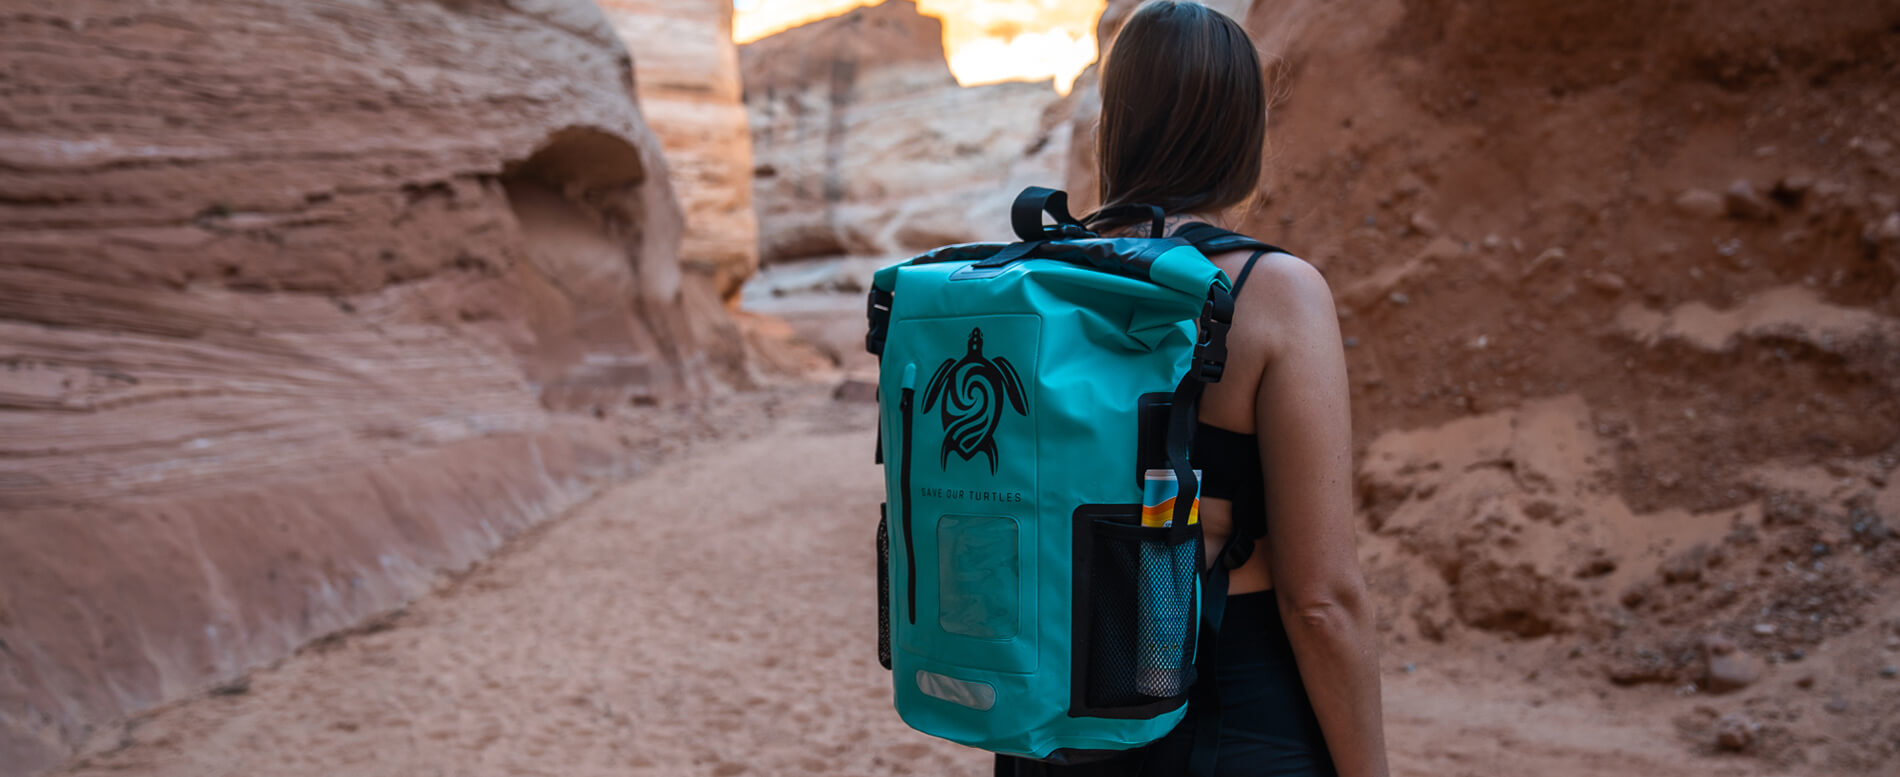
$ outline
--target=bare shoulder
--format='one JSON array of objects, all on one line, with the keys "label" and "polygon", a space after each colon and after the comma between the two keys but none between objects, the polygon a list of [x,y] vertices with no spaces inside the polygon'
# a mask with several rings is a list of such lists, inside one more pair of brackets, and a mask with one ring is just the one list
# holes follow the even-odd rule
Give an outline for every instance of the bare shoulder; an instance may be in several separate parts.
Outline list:
[{"label": "bare shoulder", "polygon": [[[1260,256],[1235,302],[1235,325],[1256,332],[1269,353],[1279,353],[1290,341],[1311,344],[1340,339],[1340,322],[1332,301],[1332,288],[1318,269],[1302,258],[1286,253],[1270,253]],[[1251,252],[1217,257],[1215,262],[1236,278]]]},{"label": "bare shoulder", "polygon": [[[1333,296],[1328,282],[1318,269],[1299,257],[1281,252],[1263,254],[1249,273],[1237,304],[1237,316],[1286,324],[1292,324],[1315,318],[1331,323],[1335,320]],[[1233,252],[1220,257],[1216,262],[1236,278],[1252,252]]]}]

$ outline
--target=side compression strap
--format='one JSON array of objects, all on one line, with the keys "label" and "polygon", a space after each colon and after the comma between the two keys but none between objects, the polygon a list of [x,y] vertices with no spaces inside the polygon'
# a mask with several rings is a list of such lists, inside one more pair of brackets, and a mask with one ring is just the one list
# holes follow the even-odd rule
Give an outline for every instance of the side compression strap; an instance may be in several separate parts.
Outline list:
[{"label": "side compression strap", "polygon": [[[1221,722],[1218,682],[1218,656],[1219,634],[1227,598],[1228,569],[1217,561],[1205,574],[1202,591],[1202,616],[1196,652],[1196,681],[1190,691],[1189,710],[1194,717],[1193,744],[1189,753],[1186,774],[1190,777],[1214,777],[1218,758]],[[1231,537],[1223,547],[1220,556],[1224,556],[1233,543]]]},{"label": "side compression strap", "polygon": [[[1165,444],[1168,465],[1176,475],[1178,495],[1198,494],[1200,485],[1194,474],[1190,460],[1193,427],[1198,413],[1198,402],[1207,384],[1218,382],[1223,375],[1227,353],[1226,340],[1232,322],[1233,297],[1224,284],[1217,281],[1209,290],[1201,315],[1196,324],[1196,340],[1189,366],[1172,395]],[[1189,540],[1198,528],[1188,522],[1195,499],[1177,497],[1174,508],[1173,524],[1169,534],[1169,544],[1177,544]]]},{"label": "side compression strap", "polygon": [[1207,385],[1196,374],[1197,370],[1191,367],[1178,385],[1171,399],[1169,423],[1166,438],[1166,451],[1168,466],[1176,474],[1177,492],[1168,544],[1178,544],[1191,538],[1196,527],[1187,525],[1195,499],[1189,498],[1190,494],[1198,494],[1200,485],[1194,474],[1189,458],[1193,425],[1197,414],[1199,398]]}]

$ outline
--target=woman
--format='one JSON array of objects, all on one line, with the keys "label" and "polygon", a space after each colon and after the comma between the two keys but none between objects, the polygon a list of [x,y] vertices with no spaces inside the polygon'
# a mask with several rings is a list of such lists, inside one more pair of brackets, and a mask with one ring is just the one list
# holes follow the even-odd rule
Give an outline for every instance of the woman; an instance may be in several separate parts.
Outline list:
[{"label": "woman", "polygon": [[[1228,556],[1245,562],[1231,568],[1213,675],[1218,712],[1217,775],[1384,777],[1387,773],[1372,609],[1357,562],[1352,524],[1349,404],[1343,349],[1330,290],[1316,269],[1289,254],[1238,252],[1210,258],[1239,283],[1226,374],[1203,396],[1192,459],[1204,471],[1202,519],[1211,564],[1229,537],[1240,543]],[[1101,74],[1102,111],[1097,138],[1100,194],[1104,209],[1129,203],[1162,206],[1172,228],[1195,220],[1220,225],[1225,213],[1253,197],[1263,162],[1267,105],[1261,63],[1250,39],[1236,22],[1197,3],[1154,0],[1135,11],[1116,38]],[[1212,711],[1191,703],[1188,719],[1164,740],[1107,762],[1060,767],[999,757],[997,775],[1180,775],[1186,772],[1197,725],[1210,725]],[[1146,234],[1142,226],[1096,223],[1103,233]]]}]

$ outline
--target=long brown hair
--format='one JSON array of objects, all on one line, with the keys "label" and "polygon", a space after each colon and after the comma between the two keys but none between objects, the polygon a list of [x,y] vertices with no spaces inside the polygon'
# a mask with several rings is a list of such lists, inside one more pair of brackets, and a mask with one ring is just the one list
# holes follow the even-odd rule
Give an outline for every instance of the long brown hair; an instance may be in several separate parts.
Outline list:
[{"label": "long brown hair", "polygon": [[1254,196],[1263,163],[1268,101],[1260,56],[1243,28],[1230,18],[1199,3],[1174,0],[1152,0],[1135,11],[1116,36],[1103,65],[1101,77],[1102,108],[1097,133],[1099,199],[1102,209],[1131,204],[1154,205],[1169,213],[1217,211],[1243,202]]}]

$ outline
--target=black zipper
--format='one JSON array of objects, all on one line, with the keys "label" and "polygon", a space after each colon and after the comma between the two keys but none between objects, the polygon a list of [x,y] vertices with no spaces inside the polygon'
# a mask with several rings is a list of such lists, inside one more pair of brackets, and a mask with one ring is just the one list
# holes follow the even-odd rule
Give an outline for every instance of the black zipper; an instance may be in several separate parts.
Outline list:
[{"label": "black zipper", "polygon": [[902,419],[901,423],[900,488],[902,495],[900,512],[904,544],[907,598],[906,614],[911,625],[916,625],[916,585],[915,558],[912,523],[912,506],[913,494],[911,486],[912,450],[912,409],[914,388],[905,386],[902,390],[899,406]]}]

